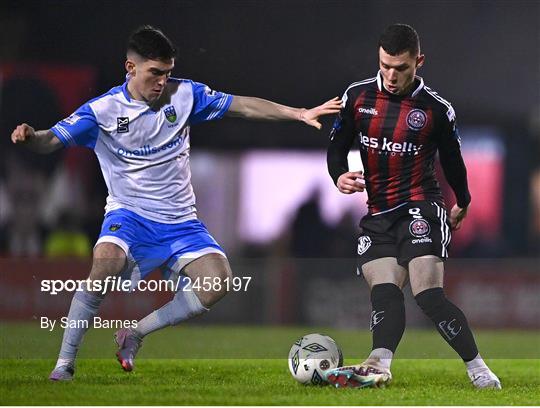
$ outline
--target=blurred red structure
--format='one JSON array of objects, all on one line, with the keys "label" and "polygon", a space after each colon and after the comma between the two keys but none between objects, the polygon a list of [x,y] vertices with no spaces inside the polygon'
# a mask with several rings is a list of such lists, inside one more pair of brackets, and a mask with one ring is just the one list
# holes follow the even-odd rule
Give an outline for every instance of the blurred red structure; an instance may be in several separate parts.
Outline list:
[{"label": "blurred red structure", "polygon": [[[534,260],[513,260],[454,260],[447,265],[445,283],[447,295],[467,311],[468,318],[474,327],[501,328],[540,328],[540,274]],[[74,292],[63,292],[53,295],[41,291],[41,281],[45,279],[75,280],[86,279],[91,266],[90,261],[11,258],[0,258],[0,320],[38,320],[42,315],[53,319],[66,316]],[[283,272],[277,268],[270,272],[281,285],[262,285],[267,293],[260,294],[257,298],[273,298],[274,313],[253,315],[254,299],[246,294],[235,294],[237,306],[231,311],[230,319],[239,322],[265,324],[299,324],[297,313],[288,313],[295,297],[299,294],[294,288],[305,287],[309,278],[298,274],[287,274],[287,278],[283,280]],[[158,292],[113,293],[108,295],[100,311],[100,316],[105,319],[139,319],[171,299],[172,292],[162,291]],[[315,272],[326,281],[322,286],[334,287],[344,283],[352,291],[351,296],[357,297],[365,285],[351,285],[352,279],[348,272],[342,275],[332,272],[323,260],[318,260],[324,271],[324,276],[311,268],[310,274]],[[267,276],[260,275],[254,279],[272,280]],[[160,279],[156,270],[150,279]],[[293,258],[286,264],[292,267]],[[369,305],[364,305],[368,313]],[[281,317],[276,320],[276,314]]]}]

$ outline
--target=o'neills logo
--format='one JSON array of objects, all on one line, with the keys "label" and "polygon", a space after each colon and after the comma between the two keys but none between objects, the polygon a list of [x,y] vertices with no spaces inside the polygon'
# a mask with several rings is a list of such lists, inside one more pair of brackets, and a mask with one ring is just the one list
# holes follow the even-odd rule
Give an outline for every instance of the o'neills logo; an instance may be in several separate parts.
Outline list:
[{"label": "o'neills logo", "polygon": [[378,111],[374,108],[368,108],[370,109],[362,108],[362,107],[358,109],[359,114],[360,113],[363,113],[373,115],[375,116],[378,115]]}]

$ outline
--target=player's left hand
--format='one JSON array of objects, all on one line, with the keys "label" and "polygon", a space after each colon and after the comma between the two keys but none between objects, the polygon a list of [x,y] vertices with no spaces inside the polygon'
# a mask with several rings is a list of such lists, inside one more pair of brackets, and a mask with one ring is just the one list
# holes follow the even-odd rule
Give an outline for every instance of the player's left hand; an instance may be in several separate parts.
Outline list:
[{"label": "player's left hand", "polygon": [[466,216],[467,215],[468,207],[462,208],[455,204],[451,210],[450,215],[450,219],[451,229],[456,231],[460,229],[462,222]]},{"label": "player's left hand", "polygon": [[337,113],[341,110],[342,106],[342,101],[338,96],[318,106],[310,109],[301,109],[299,119],[309,125],[315,127],[319,130],[323,127],[318,120],[320,116]]}]

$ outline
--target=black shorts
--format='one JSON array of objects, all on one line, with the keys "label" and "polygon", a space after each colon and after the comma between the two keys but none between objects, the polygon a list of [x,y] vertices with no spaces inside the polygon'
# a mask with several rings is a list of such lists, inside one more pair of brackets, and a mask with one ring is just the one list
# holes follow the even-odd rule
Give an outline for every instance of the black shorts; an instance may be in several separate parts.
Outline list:
[{"label": "black shorts", "polygon": [[418,201],[416,202],[408,202],[390,211],[373,215],[368,214],[360,221],[361,235],[358,240],[358,266],[360,271],[363,264],[373,260],[385,257],[396,257],[398,264],[406,268],[412,259],[420,256],[431,255],[437,256],[444,260],[448,255],[447,249],[451,239],[450,224],[445,208],[439,204],[427,201]]}]

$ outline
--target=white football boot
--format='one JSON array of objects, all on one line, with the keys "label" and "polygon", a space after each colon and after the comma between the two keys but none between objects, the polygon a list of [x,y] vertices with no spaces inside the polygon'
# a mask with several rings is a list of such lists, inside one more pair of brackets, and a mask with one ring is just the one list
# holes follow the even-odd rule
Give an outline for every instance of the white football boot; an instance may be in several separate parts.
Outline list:
[{"label": "white football boot", "polygon": [[479,367],[467,371],[469,377],[472,383],[476,388],[481,389],[502,389],[501,383],[499,379],[489,368],[485,367]]}]

